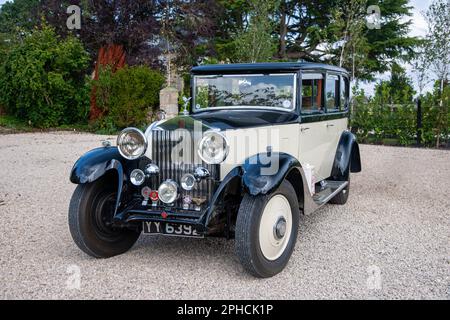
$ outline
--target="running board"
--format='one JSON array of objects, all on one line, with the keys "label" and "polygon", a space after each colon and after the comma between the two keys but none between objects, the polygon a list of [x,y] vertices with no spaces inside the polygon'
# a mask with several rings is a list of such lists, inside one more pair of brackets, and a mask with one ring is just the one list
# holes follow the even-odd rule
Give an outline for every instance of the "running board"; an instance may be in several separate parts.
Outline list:
[{"label": "running board", "polygon": [[317,192],[314,194],[313,199],[316,204],[316,205],[321,206],[325,204],[340,192],[348,185],[348,181],[339,181],[323,180],[322,182],[318,184],[318,187],[316,187]]}]

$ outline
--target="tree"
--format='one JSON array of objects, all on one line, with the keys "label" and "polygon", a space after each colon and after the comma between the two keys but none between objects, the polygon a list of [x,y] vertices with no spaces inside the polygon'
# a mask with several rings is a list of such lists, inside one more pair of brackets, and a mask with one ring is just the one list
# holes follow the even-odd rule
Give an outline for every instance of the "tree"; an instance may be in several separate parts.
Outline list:
[{"label": "tree", "polygon": [[426,54],[433,71],[438,78],[440,85],[441,94],[444,90],[444,85],[449,76],[450,68],[450,7],[446,0],[435,0],[430,6],[425,14],[428,26],[428,31],[426,45]]},{"label": "tree", "polygon": [[332,18],[332,13],[339,1],[335,0],[303,0],[299,1],[289,0],[281,0],[278,13],[276,16],[279,27],[279,57],[283,59],[303,59],[313,61],[322,60],[328,53],[322,46],[327,43],[331,35],[331,29],[330,25]]},{"label": "tree", "polygon": [[339,66],[342,67],[345,65],[351,65],[352,74],[351,78],[354,79],[356,75],[356,69],[357,61],[367,58],[367,52],[364,50],[366,46],[363,32],[366,22],[365,10],[367,6],[367,0],[349,0],[340,5],[339,4],[333,14],[332,27],[335,38],[332,45],[337,42],[341,45],[339,49],[334,51],[339,54]]},{"label": "tree", "polygon": [[0,104],[4,105],[8,114],[28,121],[33,125],[39,127],[50,127],[65,124],[75,123],[85,119],[88,108],[88,89],[85,82],[85,75],[89,62],[89,57],[82,44],[78,39],[71,37],[64,39],[59,38],[53,29],[43,24],[42,30],[36,30],[25,37],[22,44],[14,46],[9,53],[4,62],[0,67],[0,87],[2,91],[0,95]]},{"label": "tree", "polygon": [[411,80],[407,75],[404,69],[398,63],[394,63],[391,68],[391,75],[390,80],[386,81],[382,81],[376,85],[375,89],[375,93],[374,100],[382,105],[387,104],[402,104],[406,105],[412,103],[415,92]]},{"label": "tree", "polygon": [[222,11],[221,5],[218,1],[202,0],[161,0],[161,22],[162,28],[160,34],[161,39],[160,44],[164,52],[176,54],[176,61],[178,66],[190,66],[196,63],[200,56],[209,56],[214,55],[213,39],[218,31],[218,16],[220,16]]},{"label": "tree", "polygon": [[430,6],[425,14],[428,26],[426,52],[432,70],[438,78],[439,84],[439,93],[440,97],[438,117],[436,128],[437,141],[436,142],[437,148],[440,144],[440,138],[442,133],[448,131],[449,124],[448,121],[448,103],[444,103],[444,97],[445,87],[448,86],[448,80],[450,69],[450,7],[446,0],[435,0]]},{"label": "tree", "polygon": [[38,22],[39,18],[38,13],[38,8],[39,0],[16,0],[12,2],[7,2],[0,6],[0,33],[9,34],[14,34],[18,32],[25,31],[31,31]]},{"label": "tree", "polygon": [[427,51],[427,45],[428,44],[424,43],[417,47],[416,53],[416,57],[412,62],[413,71],[416,75],[417,79],[417,86],[419,90],[419,99],[430,80],[429,70],[430,64],[429,57]]},{"label": "tree", "polygon": [[[98,79],[100,66],[112,66],[113,71],[121,68],[126,64],[143,64],[154,65],[158,64],[159,49],[156,43],[151,41],[159,34],[160,26],[159,15],[161,7],[159,1],[136,0],[132,1],[122,0],[73,0],[69,1],[51,0],[42,0],[41,9],[46,16],[47,21],[62,35],[75,34],[81,39],[92,56],[96,57],[97,62],[95,66],[94,79]],[[67,9],[69,5],[78,5],[82,10],[82,25],[80,30],[70,30],[66,27]],[[96,103],[95,85],[92,89],[90,119],[97,119],[102,114]]]},{"label": "tree", "polygon": [[[408,0],[306,0],[298,1],[282,0],[275,20],[279,26],[278,36],[279,40],[278,58],[283,59],[303,59],[309,61],[318,61],[341,65],[349,70],[353,70],[354,77],[363,80],[374,80],[374,73],[383,73],[389,70],[391,64],[396,61],[409,61],[414,55],[414,49],[420,42],[417,38],[408,36],[411,21],[404,21],[404,18],[411,15],[411,8],[408,4]],[[377,5],[381,12],[381,29],[370,28],[366,22],[368,6]]]},{"label": "tree", "polygon": [[248,25],[242,31],[238,32],[234,41],[236,50],[235,55],[239,62],[258,62],[270,60],[276,52],[276,45],[272,34],[274,27],[270,18],[274,13],[278,5],[277,1],[255,0],[249,0],[250,12],[248,18]]},{"label": "tree", "polygon": [[16,44],[23,41],[24,37],[31,32],[38,21],[38,8],[39,0],[16,0],[13,2],[7,2],[0,6],[0,54],[5,55]]}]

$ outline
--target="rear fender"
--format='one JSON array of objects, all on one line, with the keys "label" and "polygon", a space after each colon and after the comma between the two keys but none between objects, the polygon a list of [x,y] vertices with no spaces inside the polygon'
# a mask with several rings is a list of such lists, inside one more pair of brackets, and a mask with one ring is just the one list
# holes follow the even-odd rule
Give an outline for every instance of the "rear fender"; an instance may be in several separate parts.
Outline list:
[{"label": "rear fender", "polygon": [[361,172],[361,164],[359,148],[355,135],[348,131],[344,131],[341,136],[336,152],[334,161],[332,169],[331,178],[334,180],[346,180],[348,176],[349,172]]}]

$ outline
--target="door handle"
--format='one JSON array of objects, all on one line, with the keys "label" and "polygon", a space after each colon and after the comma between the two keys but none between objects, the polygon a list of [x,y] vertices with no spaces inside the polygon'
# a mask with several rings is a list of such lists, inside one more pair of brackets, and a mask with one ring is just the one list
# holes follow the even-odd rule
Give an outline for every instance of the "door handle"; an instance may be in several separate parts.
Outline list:
[{"label": "door handle", "polygon": [[326,124],[327,129],[329,127],[334,127],[334,124]]},{"label": "door handle", "polygon": [[302,132],[306,131],[310,129],[309,127],[303,127],[301,128],[301,132]]}]

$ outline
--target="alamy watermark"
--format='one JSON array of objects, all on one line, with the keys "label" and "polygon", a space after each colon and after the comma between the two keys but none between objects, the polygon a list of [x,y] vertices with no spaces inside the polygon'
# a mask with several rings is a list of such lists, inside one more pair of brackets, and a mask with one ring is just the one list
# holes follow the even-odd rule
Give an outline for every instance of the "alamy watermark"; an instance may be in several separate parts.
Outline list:
[{"label": "alamy watermark", "polygon": [[375,5],[371,5],[367,8],[366,25],[369,30],[380,29],[381,29],[381,10],[379,6]]},{"label": "alamy watermark", "polygon": [[372,266],[367,267],[367,272],[368,276],[366,280],[367,289],[372,290],[381,290],[382,288],[382,275],[381,270],[378,266],[374,265],[370,265]]},{"label": "alamy watermark", "polygon": [[67,277],[66,284],[66,288],[69,290],[80,290],[81,286],[81,270],[79,266],[77,265],[69,265],[66,270],[66,272],[69,276]]},{"label": "alamy watermark", "polygon": [[81,9],[79,6],[75,5],[70,5],[67,9],[66,13],[71,15],[66,19],[66,25],[69,30],[80,30],[81,28]]}]

